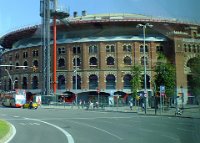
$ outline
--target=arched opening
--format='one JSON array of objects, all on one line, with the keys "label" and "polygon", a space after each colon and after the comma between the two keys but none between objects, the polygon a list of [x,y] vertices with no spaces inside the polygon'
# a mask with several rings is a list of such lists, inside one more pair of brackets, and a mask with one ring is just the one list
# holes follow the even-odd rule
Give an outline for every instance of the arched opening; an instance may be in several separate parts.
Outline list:
[{"label": "arched opening", "polygon": [[90,75],[89,78],[89,89],[97,89],[98,85],[98,77],[95,75]]},{"label": "arched opening", "polygon": [[124,89],[131,89],[131,84],[132,76],[130,74],[126,74],[123,79],[124,81]]},{"label": "arched opening", "polygon": [[196,105],[197,101],[196,98],[199,94],[200,92],[199,88],[200,84],[199,75],[200,77],[200,59],[199,57],[195,57],[191,59],[187,62],[187,66],[190,70],[190,71],[187,76],[187,80],[188,96],[188,103],[194,104],[195,103]]},{"label": "arched opening", "polygon": [[95,57],[91,57],[90,60],[90,66],[94,65],[93,66],[95,65],[96,67],[97,63],[97,58]]},{"label": "arched opening", "polygon": [[76,76],[73,76],[73,89],[76,89],[77,86],[77,89],[81,89],[81,78],[78,74],[77,76],[77,82],[76,80]]},{"label": "arched opening", "polygon": [[112,57],[108,57],[107,60],[107,65],[114,65],[114,58]]},{"label": "arched opening", "polygon": [[115,77],[114,75],[110,74],[108,76],[107,74],[106,81],[106,89],[115,89],[116,88]]},{"label": "arched opening", "polygon": [[18,78],[16,77],[14,81],[14,88],[17,89],[18,89]]},{"label": "arched opening", "polygon": [[23,77],[22,87],[23,89],[27,89],[27,78],[25,77]]},{"label": "arched opening", "polygon": [[35,75],[32,79],[32,89],[38,89],[38,77],[36,76]]},{"label": "arched opening", "polygon": [[38,61],[36,60],[34,60],[33,65],[36,67],[38,67]]},{"label": "arched opening", "polygon": [[64,67],[65,65],[65,59],[61,58],[58,60],[58,67]]},{"label": "arched opening", "polygon": [[65,89],[65,77],[63,75],[59,75],[58,78],[58,89]]},{"label": "arched opening", "polygon": [[127,55],[124,59],[124,64],[127,65],[131,65],[131,61],[132,62],[130,57],[128,56]]},{"label": "arched opening", "polygon": [[[76,64],[77,64],[77,67],[80,67],[81,61],[80,58],[75,58],[73,59],[73,65],[75,68]],[[77,61],[76,61],[77,60]],[[77,62],[77,63],[76,63]]]}]

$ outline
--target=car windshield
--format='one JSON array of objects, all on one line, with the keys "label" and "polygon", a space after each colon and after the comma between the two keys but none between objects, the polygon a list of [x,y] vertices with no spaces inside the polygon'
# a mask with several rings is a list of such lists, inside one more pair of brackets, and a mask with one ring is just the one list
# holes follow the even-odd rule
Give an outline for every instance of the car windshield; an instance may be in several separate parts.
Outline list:
[{"label": "car windshield", "polygon": [[200,0],[16,0],[0,0],[0,142],[21,143],[25,142],[36,143],[53,143],[57,142],[80,143],[142,143],[152,142],[157,143],[163,142],[170,143],[200,143],[200,137],[200,29]]}]

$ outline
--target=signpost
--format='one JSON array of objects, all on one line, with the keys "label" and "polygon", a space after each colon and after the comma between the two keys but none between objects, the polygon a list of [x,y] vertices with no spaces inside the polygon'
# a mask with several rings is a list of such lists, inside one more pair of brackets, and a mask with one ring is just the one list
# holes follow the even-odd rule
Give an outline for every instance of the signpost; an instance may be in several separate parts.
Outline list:
[{"label": "signpost", "polygon": [[[161,85],[163,86],[160,86],[160,115],[162,113],[163,109],[164,102],[165,90],[165,86]],[[162,104],[162,102],[163,102],[163,103]]]}]

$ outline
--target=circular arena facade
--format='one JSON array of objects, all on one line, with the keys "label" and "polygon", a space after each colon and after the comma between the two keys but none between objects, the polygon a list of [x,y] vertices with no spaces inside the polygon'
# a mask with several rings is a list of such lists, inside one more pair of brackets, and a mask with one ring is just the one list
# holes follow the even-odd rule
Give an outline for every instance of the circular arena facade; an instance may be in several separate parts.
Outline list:
[{"label": "circular arena facade", "polygon": [[[176,71],[176,80],[177,94],[184,91],[184,95],[188,95],[192,96],[189,89],[189,82],[190,68],[187,63],[191,60],[200,55],[200,25],[198,24],[179,21],[175,19],[165,19],[148,16],[133,14],[99,14],[95,15],[85,15],[79,16],[75,15],[61,22],[57,20],[57,93],[61,94],[68,93],[76,93],[79,99],[87,100],[90,98],[97,98],[97,93],[105,97],[118,94],[124,96],[131,93],[131,84],[130,82],[133,77],[130,70],[134,64],[144,65],[144,58],[146,59],[147,69],[147,87],[149,90],[153,89],[152,79],[155,74],[153,70],[157,61],[158,54],[161,52],[175,65]],[[30,66],[36,65],[37,69],[35,72],[30,68],[20,68],[12,66],[8,67],[1,67],[1,89],[5,91],[11,90],[13,87],[18,88],[25,89],[32,94],[37,94],[41,93],[42,83],[42,55],[41,25],[34,25],[36,26],[27,27],[8,33],[0,38],[0,44],[3,48],[1,56],[1,65]],[[143,32],[141,28],[137,28],[137,24],[144,24],[149,23],[154,26],[151,28],[146,27],[146,54],[143,53]],[[51,58],[53,62],[53,38],[51,38]],[[51,61],[51,80],[53,73],[53,64]],[[189,96],[184,96],[186,103]],[[50,36],[53,37],[53,31]]]}]

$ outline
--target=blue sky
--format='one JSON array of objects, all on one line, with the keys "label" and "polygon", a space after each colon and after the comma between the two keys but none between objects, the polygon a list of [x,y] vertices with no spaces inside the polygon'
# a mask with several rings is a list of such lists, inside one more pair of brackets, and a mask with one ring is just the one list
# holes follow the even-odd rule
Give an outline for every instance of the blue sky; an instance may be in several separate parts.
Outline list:
[{"label": "blue sky", "polygon": [[[59,5],[70,9],[70,13],[72,16],[73,11],[77,11],[80,16],[82,10],[86,10],[88,14],[112,13],[133,13],[140,14],[149,15],[157,17],[171,18],[175,18],[187,21],[197,22],[200,23],[200,0],[58,0]],[[0,0],[0,37],[7,33],[17,29],[31,25],[40,24],[41,20],[39,14],[40,0]]]}]

